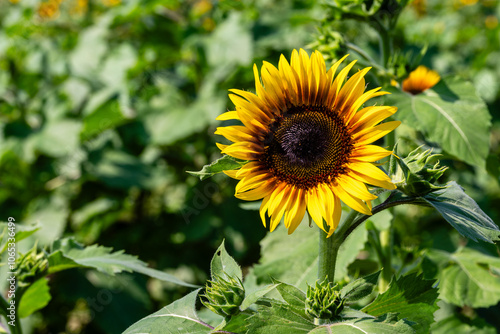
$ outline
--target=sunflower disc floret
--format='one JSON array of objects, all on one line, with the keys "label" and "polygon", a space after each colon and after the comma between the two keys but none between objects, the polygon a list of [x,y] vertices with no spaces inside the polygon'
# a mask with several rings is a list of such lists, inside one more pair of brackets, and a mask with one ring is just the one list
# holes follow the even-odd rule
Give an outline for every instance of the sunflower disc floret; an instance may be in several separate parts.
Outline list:
[{"label": "sunflower disc floret", "polygon": [[324,59],[320,52],[316,51],[310,56],[303,49],[292,51],[291,63],[282,55],[277,68],[267,62],[263,63],[260,73],[254,64],[256,94],[232,88],[229,96],[236,108],[219,116],[218,120],[239,120],[243,124],[217,128],[216,134],[223,136],[234,144],[228,145],[218,144],[223,154],[248,161],[241,169],[225,172],[240,181],[236,187],[235,197],[250,201],[262,199],[260,213],[263,224],[273,231],[282,219],[290,234],[296,229],[307,211],[316,224],[331,236],[339,223],[341,214],[341,202],[364,214],[371,214],[371,201],[377,197],[368,191],[366,184],[389,189],[395,188],[389,177],[373,163],[393,153],[372,143],[398,127],[401,122],[395,121],[377,124],[396,113],[396,108],[391,106],[363,106],[369,99],[386,94],[378,88],[365,92],[365,82],[364,77],[370,68],[362,69],[346,80],[355,60],[336,73],[345,57],[338,61],[327,71]]}]

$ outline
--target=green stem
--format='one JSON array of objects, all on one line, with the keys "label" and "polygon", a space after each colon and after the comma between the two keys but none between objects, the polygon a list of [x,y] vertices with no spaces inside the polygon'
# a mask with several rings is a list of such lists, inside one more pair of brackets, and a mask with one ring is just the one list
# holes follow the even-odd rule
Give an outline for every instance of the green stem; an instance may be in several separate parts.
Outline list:
[{"label": "green stem", "polygon": [[319,252],[318,275],[319,280],[322,281],[328,277],[328,281],[333,283],[335,278],[335,270],[338,252],[340,247],[347,237],[350,228],[358,214],[355,210],[352,210],[345,220],[334,233],[331,237],[327,238],[327,234],[320,229],[319,232]]},{"label": "green stem", "polygon": [[393,274],[392,265],[392,223],[389,228],[380,232],[379,236],[380,240],[381,254],[382,255],[381,262],[383,269],[382,268],[381,278],[379,284],[379,290],[381,293],[386,291],[388,287],[391,280]]},{"label": "green stem", "polygon": [[[22,330],[20,321],[19,317],[17,313],[17,304],[16,307],[15,318],[14,322],[15,326],[12,326],[8,325],[11,334],[22,334]],[[0,296],[0,307],[2,314],[6,318],[7,322],[8,323],[10,319],[6,317],[9,313],[8,307],[9,308],[10,307],[10,303],[2,296]]]}]

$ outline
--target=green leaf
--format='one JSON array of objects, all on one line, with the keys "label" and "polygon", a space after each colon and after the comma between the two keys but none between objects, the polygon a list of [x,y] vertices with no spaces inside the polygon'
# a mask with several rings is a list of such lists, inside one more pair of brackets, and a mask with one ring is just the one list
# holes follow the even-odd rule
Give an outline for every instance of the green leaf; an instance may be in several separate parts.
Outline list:
[{"label": "green leaf", "polygon": [[132,187],[138,187],[142,189],[155,189],[159,188],[166,183],[166,170],[159,168],[155,168],[150,165],[143,162],[135,156],[117,150],[111,151],[111,150],[103,153],[96,162],[88,166],[88,174],[98,179],[107,185],[114,188],[121,189],[128,189]]},{"label": "green leaf", "polygon": [[268,300],[272,304],[269,306],[259,306],[256,313],[247,319],[248,321],[248,333],[257,334],[297,334],[308,333],[315,328],[312,317],[305,318],[300,314],[291,306],[275,300]]},{"label": "green leaf", "polygon": [[[38,223],[33,225],[25,225],[15,223],[15,237],[16,243],[28,237],[40,229],[42,227]],[[1,239],[1,245],[3,245],[0,254],[4,252],[8,247],[8,240],[9,236],[8,223],[0,222]]]},{"label": "green leaf", "polygon": [[[281,282],[276,289],[286,303],[292,308],[293,308],[294,312],[305,318],[311,317],[305,312],[306,307],[305,304],[306,299],[306,295],[303,291],[299,289],[294,286]],[[279,281],[273,280],[275,282]]]},{"label": "green leaf", "polygon": [[378,272],[356,279],[355,281],[351,282],[345,286],[341,290],[341,297],[347,301],[345,302],[351,302],[356,301],[365,297],[371,294],[376,286],[381,271],[376,271]]},{"label": "green leaf", "polygon": [[224,277],[237,277],[242,281],[242,272],[240,267],[237,263],[227,252],[224,245],[224,240],[217,250],[212,259],[211,264],[211,275],[213,279],[217,275]]},{"label": "green leaf", "polygon": [[404,320],[395,321],[394,316],[392,315],[385,315],[377,319],[367,318],[343,321],[321,326],[310,332],[310,334],[378,334],[382,333],[387,334],[405,334],[416,333],[409,324],[409,323]]},{"label": "green leaf", "polygon": [[69,119],[64,119],[62,120],[53,120],[46,123],[41,130],[41,131],[34,135],[35,148],[48,156],[55,157],[62,157],[72,153],[79,147],[80,141],[78,134],[80,133],[81,127],[81,123],[77,121]]},{"label": "green leaf", "polygon": [[143,262],[139,260],[134,256],[126,254],[122,251],[112,252],[112,248],[105,247],[96,245],[92,245],[85,248],[70,238],[66,238],[55,241],[52,247],[52,253],[48,256],[49,266],[49,273],[53,273],[59,271],[76,267],[82,267],[93,268],[110,275],[122,272],[137,272],[162,280],[189,287],[198,287],[182,281],[173,276],[158,270],[150,268]]},{"label": "green leaf", "polygon": [[156,312],[138,321],[123,332],[123,334],[170,334],[206,334],[210,333],[212,328],[200,320],[196,313],[195,304],[199,290],[191,292],[191,293]]},{"label": "green leaf", "polygon": [[455,182],[449,182],[447,188],[429,193],[422,198],[432,206],[457,230],[464,236],[469,238],[475,241],[480,240],[492,243],[500,239],[500,230],[496,224],[482,211],[474,200],[466,194],[462,188]]},{"label": "green leaf", "polygon": [[487,255],[472,249],[464,248],[452,254],[443,251],[435,250],[429,250],[426,255],[428,259],[437,264],[441,269],[438,275],[439,281],[439,297],[444,300],[455,305],[462,306],[467,305],[473,307],[488,307],[497,304],[500,300],[500,258]]},{"label": "green leaf", "polygon": [[415,128],[423,133],[429,141],[437,143],[447,152],[465,162],[481,167],[485,167],[485,161],[489,151],[489,137],[491,117],[484,102],[479,98],[473,85],[459,78],[443,78],[436,86],[417,95],[413,95],[394,89],[388,89],[392,93],[387,99],[387,103],[398,106],[397,118],[407,125]]},{"label": "green leaf", "polygon": [[117,96],[116,95],[106,101],[83,119],[83,128],[80,134],[82,141],[90,140],[94,136],[103,132],[106,130],[113,128],[126,122],[127,118],[122,113]]},{"label": "green leaf", "polygon": [[438,309],[436,305],[436,299],[438,295],[437,289],[432,288],[434,281],[428,280],[423,280],[422,277],[415,274],[405,275],[396,280],[393,279],[387,291],[377,297],[375,301],[363,308],[362,311],[377,317],[387,313],[398,313],[398,319],[406,319],[417,323],[413,326],[417,333],[428,333],[430,324],[434,321],[433,315],[434,311]]},{"label": "green leaf", "polygon": [[240,304],[240,308],[241,310],[245,310],[248,308],[262,297],[268,293],[276,288],[280,283],[276,284],[274,284],[268,285],[261,289],[254,291],[246,296],[241,305]]},{"label": "green leaf", "polygon": [[201,170],[197,172],[193,171],[188,171],[189,174],[196,176],[200,178],[200,180],[204,180],[214,175],[222,172],[226,170],[234,170],[240,168],[248,162],[226,155],[222,157],[208,165],[205,165]]},{"label": "green leaf", "polygon": [[48,284],[48,279],[44,278],[40,278],[28,287],[24,293],[19,303],[18,314],[19,318],[23,318],[27,317],[38,310],[41,309],[47,305],[51,299],[50,291]]},{"label": "green leaf", "polygon": [[431,329],[431,334],[446,334],[450,333],[457,334],[468,334],[472,333],[477,334],[496,334],[497,332],[494,327],[486,323],[483,319],[477,318],[472,321],[466,321],[469,319],[460,319],[458,315],[453,315],[453,316],[443,319],[432,324]]}]

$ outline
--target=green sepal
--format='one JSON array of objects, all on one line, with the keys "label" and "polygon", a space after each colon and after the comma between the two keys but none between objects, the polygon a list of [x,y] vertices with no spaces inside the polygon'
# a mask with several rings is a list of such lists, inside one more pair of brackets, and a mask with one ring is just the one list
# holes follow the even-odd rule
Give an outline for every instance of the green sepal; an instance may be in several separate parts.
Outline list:
[{"label": "green sepal", "polygon": [[227,276],[226,274],[227,279],[217,274],[213,274],[214,280],[208,281],[205,290],[205,294],[200,296],[201,303],[213,312],[224,317],[229,317],[238,314],[240,311],[239,307],[242,303],[245,297],[245,291],[241,280],[237,277]]},{"label": "green sepal", "polygon": [[[448,186],[435,184],[439,178],[443,175],[447,168],[446,166],[439,166],[439,160],[433,166],[429,162],[439,155],[433,154],[431,149],[421,152],[421,146],[413,151],[405,158],[394,158],[400,168],[396,173],[396,179],[401,181],[396,184],[399,190],[410,196],[421,196],[434,191],[446,188]],[[390,170],[394,172],[393,162],[390,166]]]},{"label": "green sepal", "polygon": [[248,162],[244,160],[239,159],[226,155],[213,162],[209,164],[204,166],[200,171],[187,171],[190,175],[196,176],[200,178],[200,180],[204,180],[216,174],[229,170],[235,170],[240,168]]},{"label": "green sepal", "polygon": [[344,308],[344,299],[341,298],[341,294],[338,285],[334,285],[326,278],[322,282],[316,281],[315,286],[313,287],[308,285],[306,296],[306,313],[318,319],[329,319],[329,320],[337,318]]}]

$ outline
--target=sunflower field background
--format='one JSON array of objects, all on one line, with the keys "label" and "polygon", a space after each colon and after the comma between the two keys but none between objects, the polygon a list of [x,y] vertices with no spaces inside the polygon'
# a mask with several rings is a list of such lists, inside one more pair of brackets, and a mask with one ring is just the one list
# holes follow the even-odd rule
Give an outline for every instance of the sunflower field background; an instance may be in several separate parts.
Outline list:
[{"label": "sunflower field background", "polygon": [[[500,2],[495,0],[334,1],[204,0],[0,0],[0,219],[6,227],[11,216],[17,224],[17,266],[23,270],[18,276],[26,285],[25,302],[18,314],[24,333],[121,333],[134,323],[191,292],[195,285],[203,286],[210,277],[210,259],[223,240],[228,253],[242,266],[247,288],[272,283],[270,276],[304,289],[314,283],[315,272],[308,276],[307,269],[318,255],[310,251],[317,237],[304,222],[290,238],[283,227],[270,234],[261,225],[257,204],[234,199],[235,181],[220,173],[202,181],[186,171],[198,171],[221,156],[216,141],[217,116],[234,107],[226,94],[230,88],[254,91],[252,66],[265,60],[277,65],[281,53],[288,57],[292,49],[320,50],[326,58],[327,67],[347,53],[362,66],[374,66],[367,78],[367,85],[392,92],[384,101],[400,109],[394,117],[404,124],[397,130],[398,154],[402,157],[421,145],[439,154],[440,165],[449,167],[438,183],[456,181],[494,222],[500,222]],[[414,272],[438,281],[438,302],[423,309],[421,333],[496,333],[500,327],[500,263],[498,243],[467,239],[429,208],[402,206],[376,216],[348,240],[336,273],[344,282],[375,272],[383,266],[377,259],[377,233],[390,228],[393,248],[388,264],[398,277]],[[422,113],[413,114],[401,86],[404,79],[420,64],[439,72],[450,99],[432,109],[421,107]],[[378,37],[368,18],[384,10],[388,19],[397,11],[398,19],[390,32],[394,48],[381,54]],[[433,118],[434,109],[448,107],[459,113],[466,132],[458,135],[451,133],[445,119]],[[0,266],[0,284],[5,298],[8,290],[8,269]],[[203,309],[199,315],[215,326],[220,319]],[[6,229],[2,235],[3,263],[7,263]]]}]

